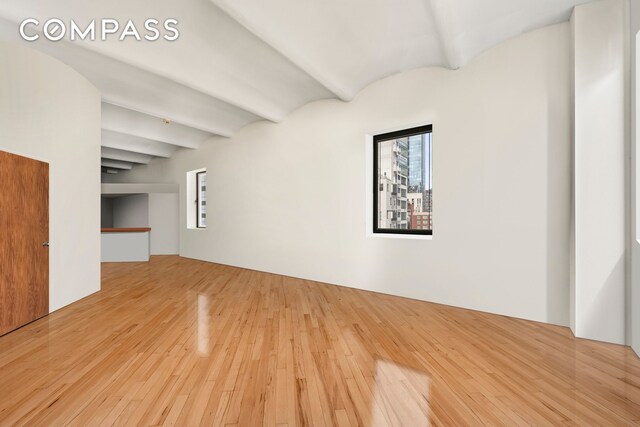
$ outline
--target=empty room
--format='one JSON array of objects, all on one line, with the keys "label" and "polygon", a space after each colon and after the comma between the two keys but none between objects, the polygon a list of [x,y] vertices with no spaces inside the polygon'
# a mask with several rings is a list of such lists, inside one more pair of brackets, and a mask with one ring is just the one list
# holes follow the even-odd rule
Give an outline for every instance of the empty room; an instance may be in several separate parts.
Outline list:
[{"label": "empty room", "polygon": [[617,426],[640,425],[640,153],[639,147],[640,0],[110,0],[1,0],[0,5],[0,426]]}]

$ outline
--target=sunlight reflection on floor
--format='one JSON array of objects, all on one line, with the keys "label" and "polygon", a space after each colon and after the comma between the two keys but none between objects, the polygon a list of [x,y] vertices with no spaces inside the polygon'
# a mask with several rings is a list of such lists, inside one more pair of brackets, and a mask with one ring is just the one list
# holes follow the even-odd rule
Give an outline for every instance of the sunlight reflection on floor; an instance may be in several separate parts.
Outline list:
[{"label": "sunlight reflection on floor", "polygon": [[386,359],[377,359],[375,370],[374,399],[372,403],[372,426],[429,426],[429,410],[430,378],[426,373],[420,372]]},{"label": "sunlight reflection on floor", "polygon": [[197,344],[198,354],[201,356],[209,356],[209,323],[210,319],[209,308],[209,297],[205,294],[198,294],[198,309],[197,320],[198,324],[197,331]]}]

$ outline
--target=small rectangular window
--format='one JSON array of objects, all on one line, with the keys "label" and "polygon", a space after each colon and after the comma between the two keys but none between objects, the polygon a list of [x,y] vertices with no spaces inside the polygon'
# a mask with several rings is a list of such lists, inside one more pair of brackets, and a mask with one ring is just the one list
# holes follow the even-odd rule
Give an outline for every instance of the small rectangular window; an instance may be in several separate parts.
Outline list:
[{"label": "small rectangular window", "polygon": [[432,126],[428,125],[409,129],[373,136],[373,177],[374,181],[373,208],[373,233],[432,235]]},{"label": "small rectangular window", "polygon": [[206,171],[196,173],[196,193],[197,197],[196,201],[197,209],[196,208],[197,213],[196,224],[197,228],[206,228],[207,223],[206,194]]}]

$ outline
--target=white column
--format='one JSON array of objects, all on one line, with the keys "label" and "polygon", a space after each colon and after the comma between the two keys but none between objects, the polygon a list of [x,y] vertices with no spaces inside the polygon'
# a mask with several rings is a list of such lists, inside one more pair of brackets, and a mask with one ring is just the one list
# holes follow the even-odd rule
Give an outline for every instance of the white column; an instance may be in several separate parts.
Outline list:
[{"label": "white column", "polygon": [[630,283],[629,298],[626,306],[630,312],[630,323],[628,333],[630,344],[637,354],[640,355],[640,236],[640,211],[638,207],[640,185],[638,185],[640,177],[638,170],[640,151],[638,147],[640,143],[640,134],[637,129],[640,122],[640,109],[637,104],[640,100],[640,85],[637,78],[640,67],[640,3],[634,2],[630,4],[631,24],[630,38],[632,43],[631,54],[631,94],[632,98],[631,107],[631,189],[631,198],[630,203],[631,211],[630,220],[631,218],[630,242],[631,250]]},{"label": "white column", "polygon": [[604,0],[575,7],[572,19],[574,51],[574,174],[573,191],[574,223],[572,240],[571,327],[575,336],[622,344],[626,342],[625,322],[626,272],[626,180],[627,168],[625,153],[628,135],[627,99],[628,93],[628,61],[627,57],[628,5],[625,0]]}]

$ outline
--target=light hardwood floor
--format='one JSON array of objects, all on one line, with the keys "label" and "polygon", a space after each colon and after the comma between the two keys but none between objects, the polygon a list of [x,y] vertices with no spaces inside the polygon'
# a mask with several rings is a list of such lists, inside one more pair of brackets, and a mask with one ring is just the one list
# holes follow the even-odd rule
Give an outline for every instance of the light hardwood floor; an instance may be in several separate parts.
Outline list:
[{"label": "light hardwood floor", "polygon": [[568,329],[466,310],[175,257],[153,257],[150,263],[103,264],[103,291],[0,338],[0,425],[172,425],[281,426],[362,425],[366,426],[481,425],[640,425],[640,360],[626,347],[573,339]]}]

